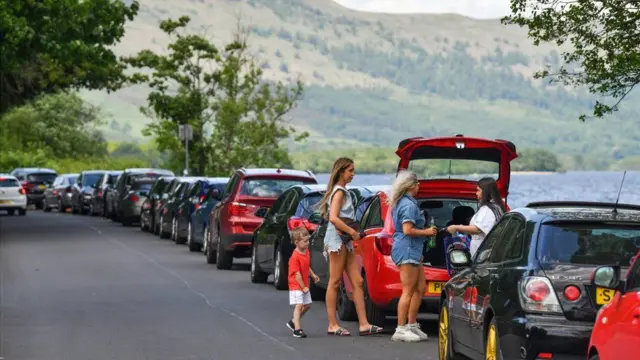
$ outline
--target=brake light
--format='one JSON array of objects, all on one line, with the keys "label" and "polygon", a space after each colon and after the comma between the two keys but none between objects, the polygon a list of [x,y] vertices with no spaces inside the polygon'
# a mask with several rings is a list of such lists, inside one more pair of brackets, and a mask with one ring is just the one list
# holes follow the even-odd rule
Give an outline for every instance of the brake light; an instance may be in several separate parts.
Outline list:
[{"label": "brake light", "polygon": [[129,197],[130,200],[134,202],[136,202],[140,199],[139,198],[136,194],[130,194]]},{"label": "brake light", "polygon": [[570,301],[576,301],[580,297],[581,293],[580,289],[574,285],[570,285],[565,288],[564,293],[563,293],[565,298]]},{"label": "brake light", "polygon": [[289,232],[290,231],[292,231],[297,228],[301,226],[306,228],[309,232],[316,229],[312,229],[311,223],[305,218],[294,216],[289,219],[287,223]]},{"label": "brake light", "polygon": [[243,203],[233,202],[229,204],[228,208],[228,212],[230,216],[241,216],[245,215],[253,213],[252,212],[255,207],[254,205],[245,204]]},{"label": "brake light", "polygon": [[146,202],[142,205],[142,209],[150,209],[151,205],[150,207],[150,203]]},{"label": "brake light", "polygon": [[201,203],[205,200],[206,196],[205,195],[201,195],[199,199],[200,204]]},{"label": "brake light", "polygon": [[519,292],[521,305],[523,310],[533,312],[560,313],[563,312],[549,279],[545,277],[531,276],[520,281],[520,290]]},{"label": "brake light", "polygon": [[65,190],[66,193],[71,193],[72,191],[72,187],[70,186],[68,186]]},{"label": "brake light", "polygon": [[26,190],[24,188],[20,188],[19,191],[19,192],[21,195],[25,195],[26,194]]},{"label": "brake light", "polygon": [[102,190],[100,190],[97,195],[99,198],[102,198],[103,195]]},{"label": "brake light", "polygon": [[393,242],[393,238],[391,236],[387,235],[380,235],[375,237],[375,243],[376,247],[381,254],[386,256],[390,256],[391,254]]}]

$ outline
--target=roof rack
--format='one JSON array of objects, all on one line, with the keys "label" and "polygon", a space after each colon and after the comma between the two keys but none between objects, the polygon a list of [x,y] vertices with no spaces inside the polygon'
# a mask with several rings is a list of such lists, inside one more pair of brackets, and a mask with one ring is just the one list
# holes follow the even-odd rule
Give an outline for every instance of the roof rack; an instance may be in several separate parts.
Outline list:
[{"label": "roof rack", "polygon": [[[609,208],[613,209],[616,205],[614,203],[600,202],[578,201],[542,201],[540,202],[533,202],[526,205],[527,208],[548,208],[552,207],[559,208],[575,207],[598,208]],[[628,204],[618,204],[616,208],[630,210],[635,210],[640,211],[640,205]]]}]

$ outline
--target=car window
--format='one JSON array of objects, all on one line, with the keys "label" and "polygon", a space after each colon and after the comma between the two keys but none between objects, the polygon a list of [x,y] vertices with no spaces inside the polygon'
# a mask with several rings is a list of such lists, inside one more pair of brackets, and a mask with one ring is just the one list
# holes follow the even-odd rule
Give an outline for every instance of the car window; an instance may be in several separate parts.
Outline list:
[{"label": "car window", "polygon": [[478,265],[487,263],[489,261],[491,254],[494,249],[496,244],[500,240],[505,229],[511,217],[505,216],[499,221],[489,233],[476,252],[474,260],[474,264]]},{"label": "car window", "polygon": [[221,199],[225,199],[231,195],[235,189],[237,184],[239,181],[239,177],[236,173],[231,179],[225,188],[225,189],[221,197]]},{"label": "car window", "polygon": [[101,178],[103,174],[101,173],[91,173],[87,174],[84,174],[82,178],[82,185],[85,186],[91,186],[96,185]]},{"label": "car window", "polygon": [[149,181],[140,181],[133,183],[131,190],[132,189],[134,191],[146,191],[146,192],[150,191],[153,184],[153,182]]},{"label": "car window", "polygon": [[26,176],[26,182],[52,184],[55,179],[58,175],[54,173],[31,173]]},{"label": "car window", "polygon": [[77,182],[78,178],[77,174],[76,176],[70,176],[66,177],[66,179],[69,185],[73,185]]},{"label": "car window", "polygon": [[552,264],[614,265],[629,266],[640,247],[640,226],[617,226],[612,224],[592,223],[579,223],[563,222],[565,223],[544,224],[541,228],[536,250],[537,256],[543,265]]},{"label": "car window", "polygon": [[284,193],[276,199],[271,209],[271,214],[276,215],[280,215],[286,212],[286,205],[287,201],[291,196],[291,191]]},{"label": "car window", "polygon": [[187,193],[187,197],[192,198],[190,197],[198,196],[200,195],[200,191],[201,187],[200,186],[201,182],[200,181],[196,181],[196,182],[190,185],[188,185]]},{"label": "car window", "polygon": [[511,215],[510,218],[511,218],[497,242],[489,258],[489,263],[501,263],[507,261],[520,259],[523,247],[525,228],[525,220],[519,216],[515,215]]},{"label": "car window", "polygon": [[13,178],[4,178],[0,177],[0,187],[3,188],[21,187],[21,186],[18,180]]},{"label": "car window", "polygon": [[372,200],[363,217],[363,229],[368,229],[376,227],[383,227],[383,220],[381,214],[380,202],[380,198],[377,197],[373,200]]},{"label": "car window", "polygon": [[298,202],[296,210],[294,216],[302,217],[309,219],[314,212],[318,211],[317,205],[322,198],[323,194],[319,193],[313,193],[312,195],[308,195],[304,197]]},{"label": "car window", "polygon": [[280,196],[283,192],[292,186],[296,185],[311,184],[316,183],[310,179],[291,179],[269,178],[250,178],[243,181],[240,188],[240,194],[243,195],[255,197],[272,198]]}]

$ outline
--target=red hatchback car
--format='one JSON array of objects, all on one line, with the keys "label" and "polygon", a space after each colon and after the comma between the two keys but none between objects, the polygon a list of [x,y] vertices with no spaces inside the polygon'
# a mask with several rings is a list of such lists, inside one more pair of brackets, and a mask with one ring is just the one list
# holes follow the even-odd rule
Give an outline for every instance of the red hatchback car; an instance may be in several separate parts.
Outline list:
[{"label": "red hatchback car", "polygon": [[603,266],[596,269],[591,282],[594,295],[593,299],[596,304],[602,306],[598,312],[591,337],[588,355],[588,360],[629,359],[640,357],[640,252],[638,252],[628,271],[625,279],[621,279],[621,266]]},{"label": "red hatchback car", "polygon": [[[396,153],[400,158],[398,171],[406,169],[416,172],[420,180],[420,192],[416,197],[429,225],[432,218],[438,228],[444,228],[453,220],[453,214],[462,211],[472,215],[477,209],[476,183],[480,176],[455,175],[464,172],[497,175],[497,183],[502,196],[506,201],[510,178],[510,162],[517,157],[516,147],[509,141],[466,137],[459,135],[453,137],[431,138],[411,138],[400,142]],[[371,323],[382,326],[387,314],[395,314],[402,289],[398,268],[391,259],[392,235],[394,231],[387,202],[387,194],[380,192],[365,211],[359,225],[367,235],[353,244],[361,267],[365,283],[365,296],[368,318]],[[445,234],[444,230],[436,240],[437,246],[429,252],[432,256],[424,259],[424,269],[427,285],[421,312],[438,313],[440,297],[443,285],[450,279],[446,266],[445,252],[442,238]],[[355,309],[352,301],[351,286],[347,276],[343,276],[344,288],[340,290],[339,315],[344,320],[355,320]],[[436,174],[430,177],[428,172],[434,170]]]},{"label": "red hatchback car", "polygon": [[209,214],[209,226],[205,232],[205,239],[204,250],[208,263],[216,263],[217,269],[231,269],[234,257],[250,257],[253,233],[263,221],[263,218],[255,215],[255,211],[261,207],[270,208],[276,200],[285,190],[294,185],[317,184],[315,176],[309,171],[305,171],[282,169],[241,169],[236,171],[227,184],[224,191],[218,198],[219,202]]}]

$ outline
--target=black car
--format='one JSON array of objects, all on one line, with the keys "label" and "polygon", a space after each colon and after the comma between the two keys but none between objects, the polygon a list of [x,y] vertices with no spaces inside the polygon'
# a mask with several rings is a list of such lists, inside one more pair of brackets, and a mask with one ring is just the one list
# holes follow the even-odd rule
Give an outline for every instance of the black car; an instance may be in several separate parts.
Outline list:
[{"label": "black car", "polygon": [[122,171],[106,171],[98,181],[93,191],[89,212],[92,215],[101,215],[107,217],[109,216],[109,205],[108,198],[110,192],[113,188],[119,175],[122,174]]},{"label": "black car", "polygon": [[94,190],[105,172],[104,170],[92,170],[81,172],[76,182],[72,186],[71,210],[73,214],[81,213],[84,214],[88,214],[91,206]]},{"label": "black car", "polygon": [[57,172],[54,170],[46,168],[16,168],[9,174],[16,177],[26,191],[27,195],[27,204],[34,204],[37,209],[42,208],[44,193],[46,189],[50,187],[58,176]]},{"label": "black car", "polygon": [[158,235],[162,238],[166,238],[170,237],[171,233],[171,223],[166,224],[162,222],[163,213],[165,210],[164,204],[171,200],[174,193],[178,187],[181,183],[181,177],[174,177],[164,189],[160,198],[156,199],[156,203],[155,207],[150,210],[154,212],[154,225],[153,229],[154,234]]},{"label": "black car", "polygon": [[113,207],[115,212],[115,220],[123,222],[123,225],[129,225],[134,221],[138,221],[140,217],[140,208],[130,208],[130,203],[127,199],[132,189],[132,185],[140,179],[150,180],[150,179],[154,180],[162,176],[171,176],[175,175],[172,171],[163,169],[139,168],[134,168],[130,169],[125,169],[121,175],[120,175],[112,192]]},{"label": "black car", "polygon": [[155,181],[146,199],[143,203],[141,209],[140,227],[142,231],[154,231],[156,228],[156,207],[160,204],[160,200],[164,198],[167,193],[168,187],[171,182],[174,178],[174,176],[162,176]]},{"label": "black car", "polygon": [[79,174],[61,174],[56,178],[51,186],[46,189],[43,195],[43,202],[42,207],[44,212],[49,212],[54,208],[58,209],[59,212],[66,212],[67,209],[71,208],[72,190],[72,185],[75,184]]},{"label": "black car", "polygon": [[196,177],[178,177],[174,179],[175,183],[175,186],[169,196],[169,198],[162,202],[162,204],[159,209],[159,214],[158,221],[160,222],[160,226],[162,230],[160,233],[160,238],[169,238],[175,241],[177,233],[177,212],[179,207],[182,202],[186,201],[186,194],[191,185],[199,178]]},{"label": "black car", "polygon": [[450,264],[459,272],[444,287],[441,298],[439,335],[440,359],[453,359],[457,353],[476,359],[508,359],[585,359],[592,329],[598,309],[590,282],[594,270],[600,265],[617,265],[627,269],[640,246],[640,206],[582,202],[547,202],[533,203],[505,214],[489,233],[473,257],[465,250],[452,250],[449,255]]},{"label": "black car", "polygon": [[263,207],[256,209],[256,215],[264,218],[262,224],[255,230],[253,238],[250,273],[252,283],[265,283],[269,274],[274,274],[274,286],[279,290],[288,290],[288,261],[295,247],[291,242],[290,231],[299,226],[305,226],[310,232],[314,231],[316,225],[309,222],[308,220],[316,210],[316,205],[321,200],[327,185],[294,185],[281,194],[270,209]]}]

